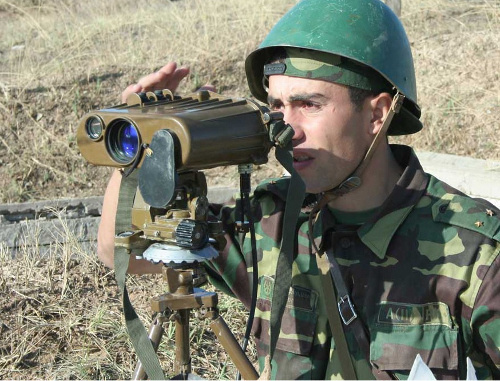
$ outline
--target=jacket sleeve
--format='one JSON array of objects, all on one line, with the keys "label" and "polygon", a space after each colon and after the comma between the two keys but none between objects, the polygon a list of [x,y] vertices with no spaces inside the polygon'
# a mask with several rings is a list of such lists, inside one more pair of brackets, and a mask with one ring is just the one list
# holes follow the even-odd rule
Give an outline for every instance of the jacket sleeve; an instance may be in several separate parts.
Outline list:
[{"label": "jacket sleeve", "polygon": [[[225,247],[221,249],[218,257],[212,260],[205,266],[211,283],[218,289],[241,300],[246,307],[250,307],[253,275],[252,270],[252,253],[250,233],[248,232],[241,237],[235,229],[235,221],[241,219],[237,215],[236,206],[223,205],[212,205],[211,211],[213,216],[222,222],[225,233],[226,242]],[[256,233],[257,259],[259,263],[259,271],[268,269],[273,263],[260,263],[265,258],[269,258],[265,254],[277,247],[281,241],[281,223],[289,180],[285,179],[269,179],[258,186],[250,200],[251,213]],[[240,200],[235,200],[237,205]]]},{"label": "jacket sleeve", "polygon": [[219,252],[219,256],[205,263],[205,268],[209,277],[209,281],[219,290],[229,295],[240,299],[247,308],[251,305],[251,274],[247,270],[247,266],[252,266],[249,254],[245,255],[245,248],[240,245],[240,239],[242,244],[249,236],[249,232],[246,237],[241,237],[236,230],[235,223],[238,219],[236,215],[236,206],[232,205],[212,205],[211,209],[213,216],[222,222],[224,231],[225,245]]},{"label": "jacket sleeve", "polygon": [[[490,266],[483,266],[475,269],[477,276],[483,279],[479,288],[472,313],[469,326],[471,331],[472,341],[469,346],[468,355],[473,361],[476,371],[478,379],[486,378],[500,379],[500,242],[497,242],[492,254],[492,262]],[[481,250],[488,251],[484,246]],[[483,252],[482,255],[488,254]]]}]

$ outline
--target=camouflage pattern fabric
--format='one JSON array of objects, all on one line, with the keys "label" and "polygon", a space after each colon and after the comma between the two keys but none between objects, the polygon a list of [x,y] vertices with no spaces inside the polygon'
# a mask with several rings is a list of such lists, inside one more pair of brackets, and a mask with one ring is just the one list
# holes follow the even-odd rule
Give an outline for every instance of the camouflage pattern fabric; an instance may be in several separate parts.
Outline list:
[{"label": "camouflage pattern fabric", "polygon": [[365,66],[354,61],[331,53],[292,47],[283,48],[284,56],[280,59],[280,63],[268,64],[264,66],[264,73],[267,78],[269,75],[280,74],[296,77],[311,79],[316,79],[340,84],[357,88],[379,92],[384,91],[392,92],[393,86],[379,74],[375,71],[369,69]]},{"label": "camouflage pattern fabric", "polygon": [[[370,334],[370,358],[374,366],[391,372],[400,379],[407,379],[416,355],[420,354],[438,379],[465,379],[466,357],[471,357],[479,379],[500,379],[500,217],[500,211],[485,201],[472,199],[424,172],[410,147],[392,146],[394,155],[405,170],[390,197],[371,219],[360,226],[339,225],[327,208],[321,211],[321,217],[314,226],[314,237],[323,249],[332,247],[354,304]],[[342,379],[338,355],[328,324],[325,303],[336,303],[334,295],[323,294],[315,255],[308,240],[307,213],[303,213],[297,224],[296,256],[293,268],[293,279],[272,368],[274,379]],[[281,226],[288,179],[267,181],[258,187],[253,199],[259,266],[258,302],[253,328],[261,367],[268,350],[270,306],[281,234]],[[234,207],[215,208],[227,229],[228,244],[219,257],[207,266],[212,282],[221,289],[238,298],[248,307],[251,293],[251,248],[249,235],[240,244],[234,232]],[[358,379],[374,379],[364,354],[359,353],[353,337],[347,338]]]}]

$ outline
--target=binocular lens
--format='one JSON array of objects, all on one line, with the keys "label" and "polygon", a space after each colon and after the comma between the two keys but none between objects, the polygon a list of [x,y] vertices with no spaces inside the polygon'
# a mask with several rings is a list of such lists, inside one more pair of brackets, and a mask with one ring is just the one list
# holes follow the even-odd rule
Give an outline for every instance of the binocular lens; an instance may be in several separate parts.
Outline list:
[{"label": "binocular lens", "polygon": [[91,116],[86,122],[86,131],[90,139],[94,140],[98,140],[102,135],[103,129],[103,124],[100,118],[96,116]]},{"label": "binocular lens", "polygon": [[140,140],[137,128],[130,122],[125,120],[118,120],[111,124],[108,129],[107,142],[107,148],[112,158],[116,161],[122,164],[128,164],[133,161],[138,152],[140,144]]}]

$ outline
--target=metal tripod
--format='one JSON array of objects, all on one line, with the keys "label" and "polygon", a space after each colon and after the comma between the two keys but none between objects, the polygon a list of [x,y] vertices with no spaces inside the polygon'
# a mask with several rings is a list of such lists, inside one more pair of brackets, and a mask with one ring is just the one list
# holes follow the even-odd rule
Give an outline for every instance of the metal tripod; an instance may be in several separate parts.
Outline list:
[{"label": "metal tripod", "polygon": [[[163,267],[163,277],[168,286],[168,292],[152,299],[151,305],[153,311],[158,312],[149,329],[149,337],[156,352],[164,332],[163,324],[170,320],[175,322],[175,351],[174,371],[176,375],[171,379],[200,379],[191,373],[191,362],[189,338],[189,322],[191,310],[197,310],[199,318],[211,318],[210,327],[242,376],[246,380],[256,380],[259,376],[223,319],[219,314],[217,306],[218,300],[217,293],[209,292],[199,288],[195,288],[194,284],[198,282],[197,270],[201,269],[198,264],[189,264],[189,268],[181,268]],[[148,376],[139,360],[133,375],[133,380],[142,380]]]}]

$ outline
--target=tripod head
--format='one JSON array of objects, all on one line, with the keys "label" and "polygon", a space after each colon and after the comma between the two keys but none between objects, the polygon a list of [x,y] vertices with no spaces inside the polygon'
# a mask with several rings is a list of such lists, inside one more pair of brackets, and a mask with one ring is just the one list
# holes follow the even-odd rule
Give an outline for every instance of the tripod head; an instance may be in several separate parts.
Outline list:
[{"label": "tripod head", "polygon": [[205,177],[202,172],[192,171],[183,173],[178,175],[172,199],[165,207],[157,208],[145,202],[139,186],[136,191],[131,211],[132,221],[131,230],[118,234],[115,238],[115,245],[124,247],[138,256],[155,263],[162,263],[168,266],[177,267],[214,258],[218,255],[217,249],[225,244],[221,222],[217,220],[209,221],[208,217],[209,207],[206,195],[207,189]]}]

